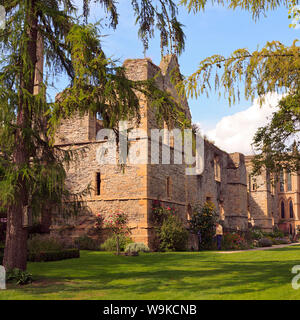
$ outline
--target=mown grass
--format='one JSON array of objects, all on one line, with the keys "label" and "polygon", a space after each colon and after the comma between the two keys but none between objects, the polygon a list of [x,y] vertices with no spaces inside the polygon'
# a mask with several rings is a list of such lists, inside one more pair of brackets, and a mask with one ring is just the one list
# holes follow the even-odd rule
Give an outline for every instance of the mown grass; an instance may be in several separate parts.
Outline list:
[{"label": "mown grass", "polygon": [[116,256],[111,253],[82,251],[81,258],[54,262],[38,263],[29,263],[28,271],[32,273],[35,279],[34,283],[24,286],[8,285],[8,289],[0,292],[0,299],[119,299],[123,300],[128,299],[138,300],[147,299],[300,299],[300,290],[294,290],[291,285],[291,280],[295,275],[290,272],[294,265],[300,265],[300,246],[293,246],[280,249],[226,254],[215,252],[193,252],[155,253],[143,254],[137,257]]}]

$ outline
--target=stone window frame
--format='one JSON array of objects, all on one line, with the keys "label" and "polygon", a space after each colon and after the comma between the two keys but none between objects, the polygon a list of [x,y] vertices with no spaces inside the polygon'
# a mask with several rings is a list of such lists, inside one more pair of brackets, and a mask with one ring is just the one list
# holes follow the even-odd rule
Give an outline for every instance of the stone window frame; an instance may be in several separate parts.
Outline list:
[{"label": "stone window frame", "polygon": [[220,157],[217,155],[215,155],[214,158],[214,177],[215,181],[221,182],[221,170]]},{"label": "stone window frame", "polygon": [[[103,177],[100,171],[96,171],[98,172],[95,172],[94,177],[94,196],[96,197],[100,197],[102,194],[102,185]],[[99,181],[98,179],[99,176]]]},{"label": "stone window frame", "polygon": [[170,176],[167,176],[166,179],[166,195],[167,199],[170,199],[172,196],[172,180]]},{"label": "stone window frame", "polygon": [[258,187],[258,185],[256,177],[253,177],[251,187],[251,191],[255,191],[253,192],[257,191]]},{"label": "stone window frame", "polygon": [[252,190],[251,185],[252,181],[251,174],[248,174],[248,188],[250,193]]}]

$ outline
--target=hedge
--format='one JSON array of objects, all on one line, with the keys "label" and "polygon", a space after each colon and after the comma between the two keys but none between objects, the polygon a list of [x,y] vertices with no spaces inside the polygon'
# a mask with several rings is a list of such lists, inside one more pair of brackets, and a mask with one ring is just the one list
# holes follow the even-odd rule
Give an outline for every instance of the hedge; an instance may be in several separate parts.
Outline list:
[{"label": "hedge", "polygon": [[[50,261],[55,261],[67,259],[78,258],[80,257],[80,253],[78,249],[65,249],[67,250],[42,252],[37,254],[35,253],[28,253],[28,255],[27,260],[31,262],[40,262],[45,261],[43,262]],[[0,252],[0,264],[1,266],[3,262],[3,258],[4,254]]]},{"label": "hedge", "polygon": [[78,249],[64,249],[66,250],[54,251],[49,251],[37,253],[29,253],[28,256],[27,260],[33,262],[40,262],[45,261],[43,262],[50,261],[55,261],[67,259],[78,258],[80,257],[80,253]]}]

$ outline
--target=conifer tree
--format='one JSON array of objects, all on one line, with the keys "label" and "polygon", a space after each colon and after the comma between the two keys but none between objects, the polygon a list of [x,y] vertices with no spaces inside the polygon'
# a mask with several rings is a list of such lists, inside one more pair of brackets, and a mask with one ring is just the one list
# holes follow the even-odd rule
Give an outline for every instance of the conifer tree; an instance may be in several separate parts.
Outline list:
[{"label": "conifer tree", "polygon": [[[119,119],[139,117],[138,99],[135,94],[137,89],[155,101],[158,117],[168,120],[178,116],[175,102],[171,100],[167,94],[156,89],[154,82],[134,82],[127,80],[123,69],[115,65],[102,51],[97,27],[88,23],[90,0],[83,0],[84,23],[80,23],[75,17],[76,9],[73,0],[3,0],[2,4],[6,10],[6,28],[0,34],[2,55],[0,61],[0,170],[2,174],[0,182],[0,205],[7,210],[7,232],[4,259],[5,269],[19,268],[25,271],[27,256],[27,234],[26,221],[33,209],[41,210],[40,204],[46,201],[56,204],[63,201],[64,197],[70,196],[64,186],[65,174],[64,165],[72,160],[73,154],[60,149],[53,144],[55,129],[61,119],[69,117],[78,112],[82,114],[89,110],[100,114],[108,126],[113,127]],[[162,49],[168,47],[174,52],[179,53],[184,49],[184,36],[180,24],[177,20],[177,8],[171,0],[134,0],[132,3],[140,26],[139,34],[147,50],[149,38],[154,36],[154,27],[158,26],[162,41]],[[43,41],[46,68],[53,74],[66,72],[70,79],[70,85],[55,103],[47,100],[47,81],[35,84],[35,78],[37,59],[37,45],[39,36]],[[116,29],[118,22],[117,2],[113,0],[99,0],[95,2],[103,6],[110,20],[110,26]],[[168,27],[163,21],[169,21]],[[34,89],[39,86],[38,92]]]}]

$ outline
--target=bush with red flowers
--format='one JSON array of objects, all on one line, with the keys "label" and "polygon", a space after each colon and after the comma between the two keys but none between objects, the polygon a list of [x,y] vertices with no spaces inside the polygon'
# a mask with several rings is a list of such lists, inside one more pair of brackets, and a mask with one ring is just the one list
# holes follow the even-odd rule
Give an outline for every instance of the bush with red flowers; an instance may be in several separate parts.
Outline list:
[{"label": "bush with red flowers", "polygon": [[116,238],[117,244],[117,253],[119,256],[120,252],[120,237],[123,236],[128,236],[131,232],[129,227],[128,226],[129,219],[128,214],[125,213],[120,211],[121,212],[116,212],[110,215],[105,219],[103,221],[104,227],[112,231],[113,234]]},{"label": "bush with red flowers", "polygon": [[222,244],[222,248],[226,250],[243,250],[251,248],[249,244],[243,236],[235,232],[231,233],[228,232],[223,235]]}]

